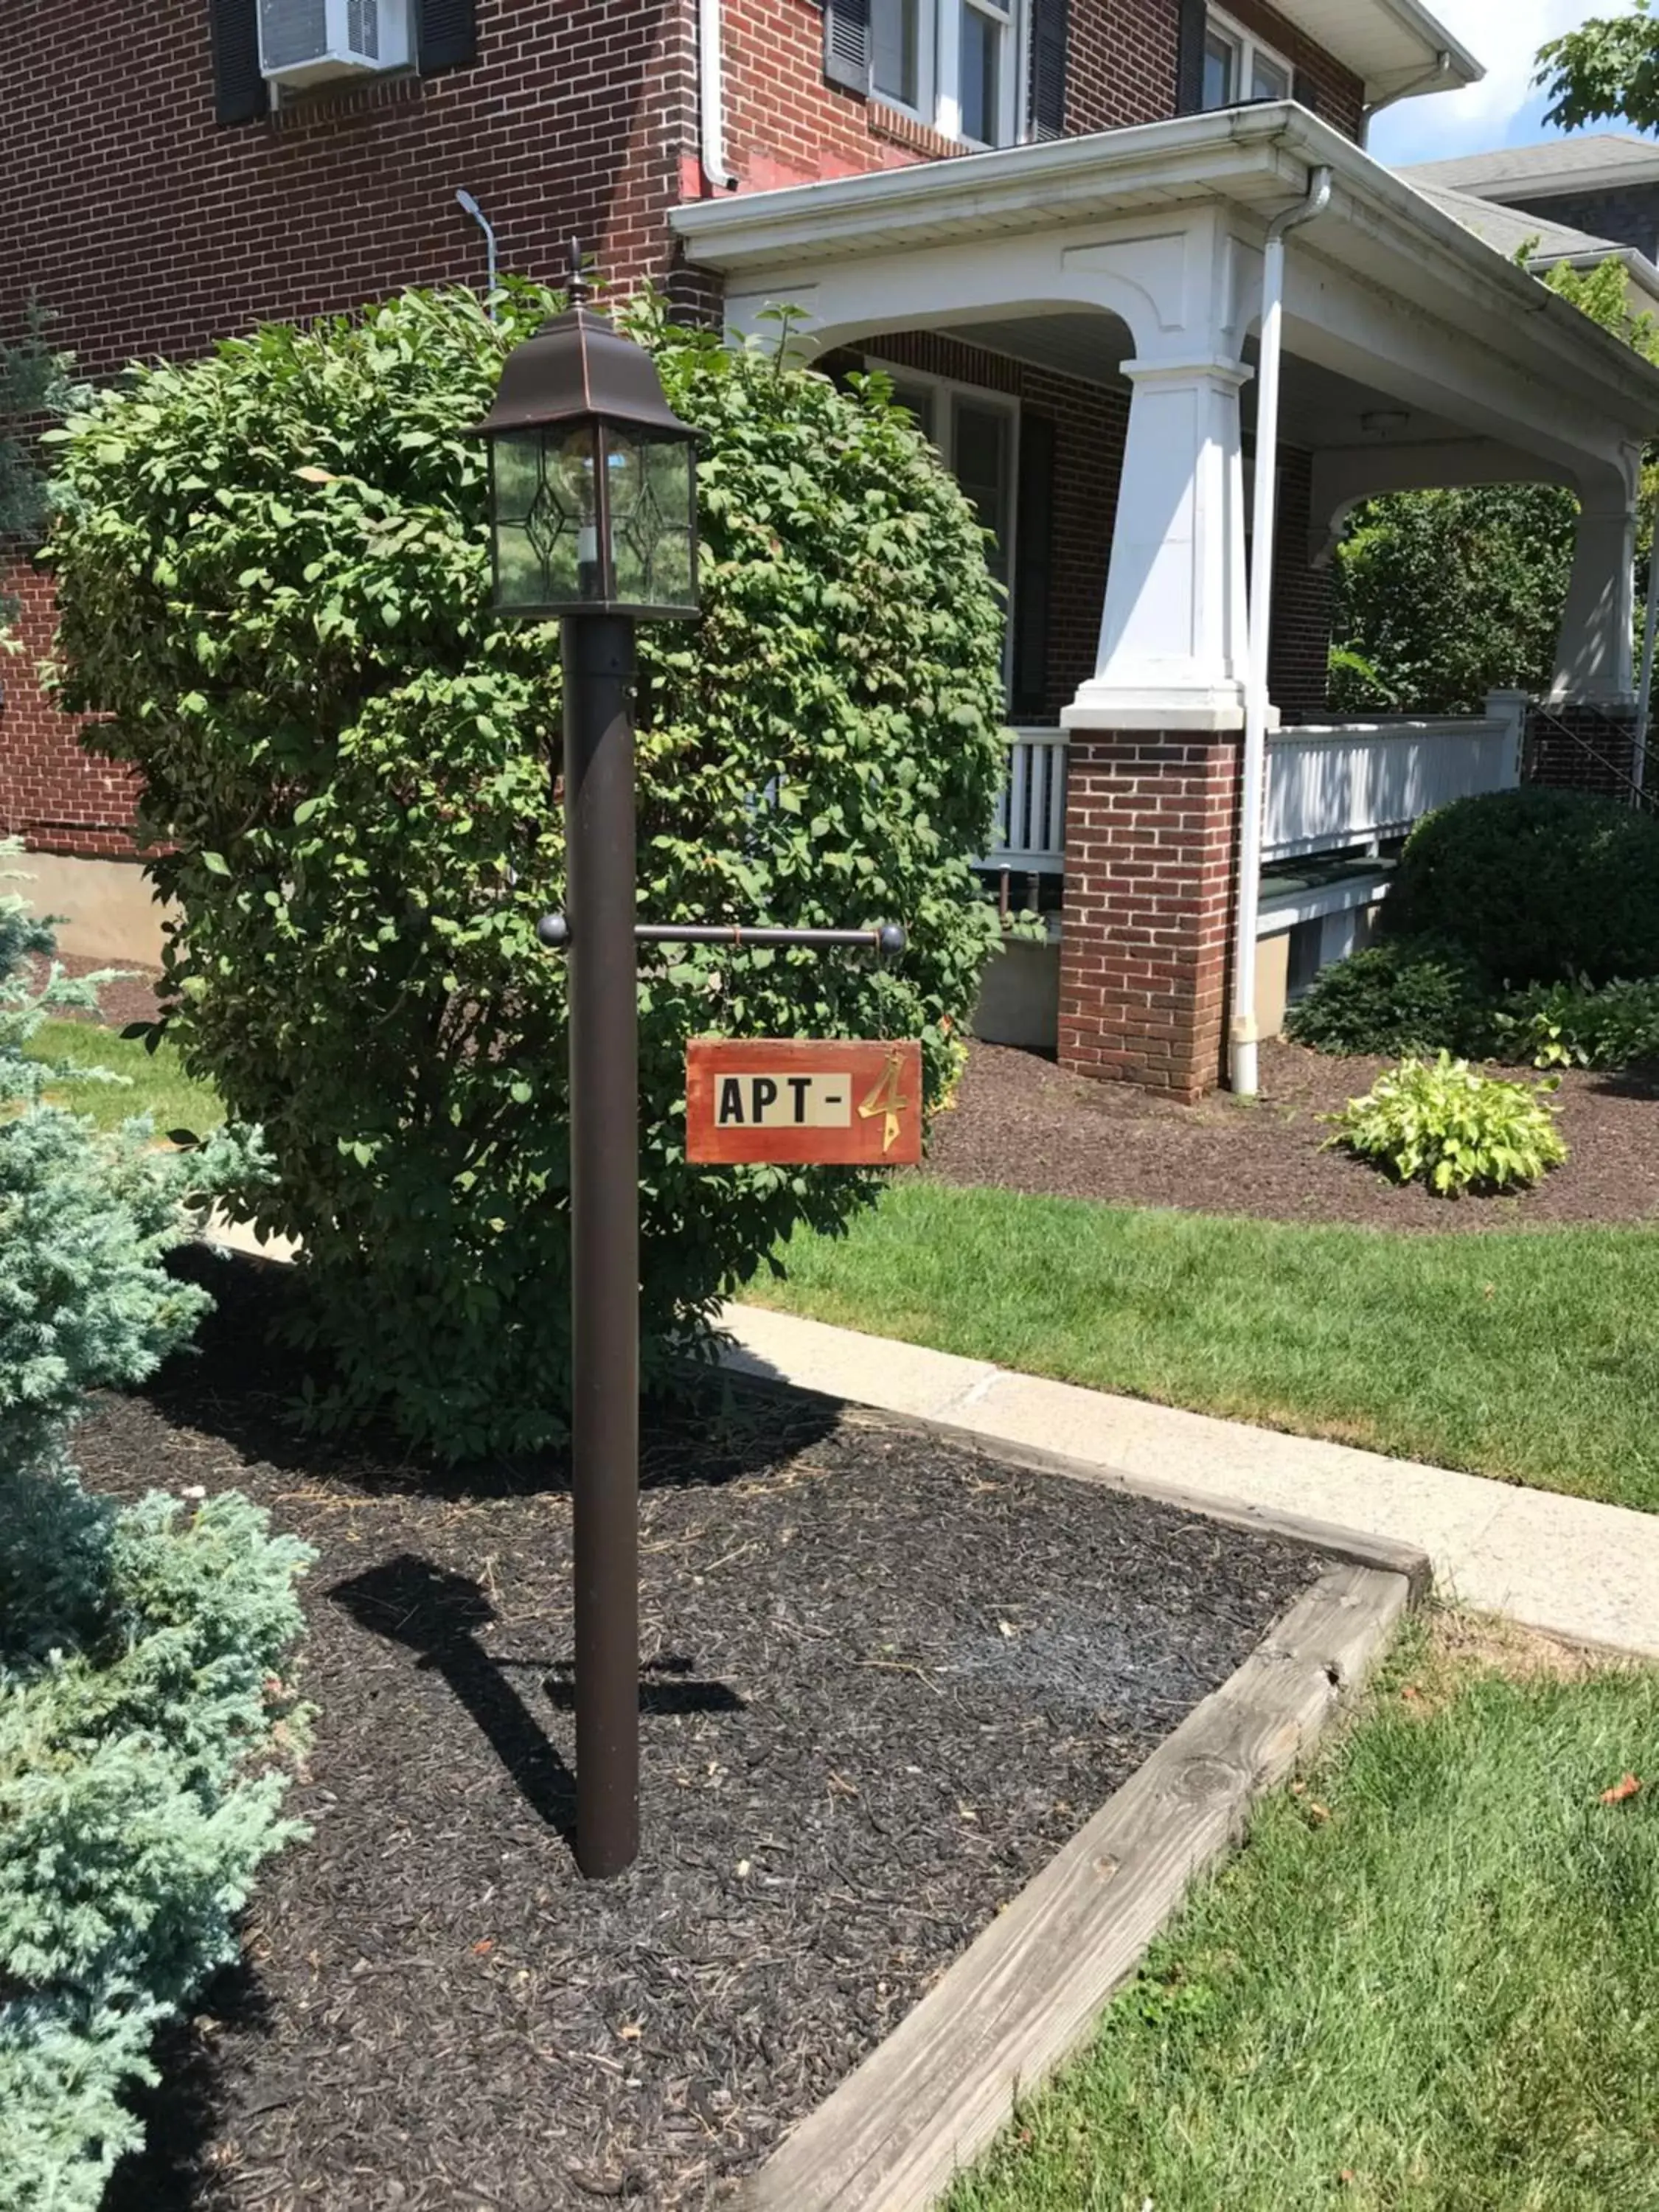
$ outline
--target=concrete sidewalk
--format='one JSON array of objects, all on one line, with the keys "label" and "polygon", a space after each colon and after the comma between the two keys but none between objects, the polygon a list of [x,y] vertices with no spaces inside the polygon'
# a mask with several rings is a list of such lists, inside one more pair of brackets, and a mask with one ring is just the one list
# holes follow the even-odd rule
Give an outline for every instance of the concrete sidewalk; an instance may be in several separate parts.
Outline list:
[{"label": "concrete sidewalk", "polygon": [[1417,1546],[1431,1556],[1442,1594],[1571,1641],[1659,1657],[1659,1517],[1020,1375],[984,1364],[755,1308],[731,1306],[722,1317],[738,1346],[727,1362],[735,1369],[890,1413],[949,1423],[984,1442],[1038,1448],[1212,1500],[1288,1512]]}]

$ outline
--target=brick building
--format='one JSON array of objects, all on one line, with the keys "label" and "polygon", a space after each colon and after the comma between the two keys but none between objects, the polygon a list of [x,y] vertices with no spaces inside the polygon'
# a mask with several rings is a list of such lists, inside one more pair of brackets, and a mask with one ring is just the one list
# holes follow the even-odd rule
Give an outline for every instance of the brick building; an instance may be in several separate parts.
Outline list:
[{"label": "brick building", "polygon": [[[1410,0],[155,0],[137,21],[121,0],[34,0],[0,40],[6,230],[0,239],[0,331],[38,294],[88,376],[111,375],[134,356],[187,356],[258,320],[340,310],[411,283],[484,281],[483,213],[505,266],[556,279],[575,234],[617,280],[661,282],[682,307],[744,328],[775,297],[800,301],[825,362],[882,362],[994,530],[1010,596],[1010,719],[1020,727],[999,867],[1060,892],[1055,951],[1019,981],[1006,1033],[1055,1036],[1072,1065],[1196,1093],[1219,1073],[1234,969],[1258,933],[1254,874],[1240,902],[1240,810],[1267,806],[1268,860],[1318,859],[1340,874],[1261,928],[1267,976],[1353,929],[1376,876],[1340,872],[1422,800],[1508,759],[1504,715],[1439,744],[1340,750],[1338,795],[1315,736],[1324,705],[1330,528],[1358,496],[1400,484],[1542,475],[1586,492],[1583,575],[1563,680],[1616,706],[1627,685],[1602,605],[1628,531],[1630,446],[1659,410],[1659,380],[1626,366],[1566,307],[1517,314],[1525,279],[1363,153],[1367,114],[1388,100],[1470,80],[1479,65]],[[113,951],[143,951],[123,781],[83,752],[24,662],[8,665],[0,719],[0,827],[30,840],[51,896]],[[1247,742],[1247,540],[1265,513],[1273,544],[1267,717],[1309,733],[1265,787]],[[1272,471],[1256,467],[1255,398],[1264,243],[1273,218],[1308,202],[1284,297],[1284,408]],[[50,597],[26,562],[13,567],[31,657],[49,645]],[[1382,792],[1361,805],[1353,792],[1381,763]]]}]

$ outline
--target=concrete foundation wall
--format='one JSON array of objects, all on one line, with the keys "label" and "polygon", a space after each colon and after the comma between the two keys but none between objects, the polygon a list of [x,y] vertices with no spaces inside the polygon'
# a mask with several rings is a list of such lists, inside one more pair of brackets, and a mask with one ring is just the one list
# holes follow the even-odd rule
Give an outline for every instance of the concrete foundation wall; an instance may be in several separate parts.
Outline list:
[{"label": "concrete foundation wall", "polygon": [[1016,944],[1006,946],[988,966],[971,1026],[975,1036],[984,1042],[1053,1053],[1057,1046],[1060,972],[1059,944]]},{"label": "concrete foundation wall", "polygon": [[154,968],[161,964],[164,907],[152,899],[150,885],[139,863],[29,852],[15,864],[23,880],[5,886],[26,897],[37,912],[64,917],[57,930],[59,951],[71,957]]}]

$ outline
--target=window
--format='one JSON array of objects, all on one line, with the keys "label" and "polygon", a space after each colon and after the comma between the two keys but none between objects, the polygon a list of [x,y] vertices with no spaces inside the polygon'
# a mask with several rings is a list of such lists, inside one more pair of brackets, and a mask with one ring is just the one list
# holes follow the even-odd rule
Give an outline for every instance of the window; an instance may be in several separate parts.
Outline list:
[{"label": "window", "polygon": [[924,96],[921,65],[921,20],[924,0],[874,0],[872,15],[872,82],[875,90],[885,99],[915,112],[921,108]]},{"label": "window", "polygon": [[987,566],[994,578],[1007,590],[1013,574],[1018,412],[1017,402],[974,386],[963,386],[902,370],[889,370],[896,401],[910,413],[925,436],[935,445],[993,540],[986,548]]},{"label": "window", "polygon": [[1294,73],[1289,63],[1220,11],[1210,9],[1204,50],[1203,107],[1207,110],[1260,101],[1285,100],[1293,96]]},{"label": "window", "polygon": [[1020,80],[1021,0],[871,0],[872,86],[877,95],[950,137],[987,147],[1012,143],[1018,135],[1016,92]]}]

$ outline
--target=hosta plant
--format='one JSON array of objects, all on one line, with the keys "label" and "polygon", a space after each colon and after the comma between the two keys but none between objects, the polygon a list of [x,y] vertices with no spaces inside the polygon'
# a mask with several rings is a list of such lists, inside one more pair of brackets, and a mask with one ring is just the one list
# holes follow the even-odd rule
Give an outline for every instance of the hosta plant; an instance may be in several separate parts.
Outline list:
[{"label": "hosta plant", "polygon": [[1536,1085],[1491,1078],[1443,1051],[1433,1062],[1408,1059],[1380,1078],[1370,1091],[1331,1117],[1337,1132],[1329,1141],[1374,1163],[1402,1182],[1421,1181],[1436,1194],[1455,1198],[1470,1192],[1497,1193],[1528,1188],[1568,1156],[1547,1094],[1555,1087],[1555,1078]]}]

